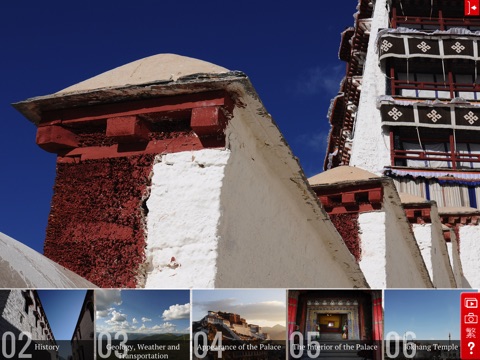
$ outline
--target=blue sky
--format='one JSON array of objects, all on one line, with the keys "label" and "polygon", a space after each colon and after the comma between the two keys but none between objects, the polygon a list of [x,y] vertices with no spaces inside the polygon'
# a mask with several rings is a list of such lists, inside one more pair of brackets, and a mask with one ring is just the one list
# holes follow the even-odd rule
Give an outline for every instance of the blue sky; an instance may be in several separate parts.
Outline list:
[{"label": "blue sky", "polygon": [[96,318],[96,332],[114,332],[123,331],[127,333],[190,333],[190,290],[185,290],[95,290]]},{"label": "blue sky", "polygon": [[267,109],[272,115],[309,177],[321,171],[329,126],[326,116],[330,100],[336,93],[346,65],[337,58],[341,31],[352,24],[357,0],[332,1],[302,0],[294,2],[255,1],[229,2],[213,0],[196,1],[112,0],[72,2],[49,0],[43,2],[27,0],[20,2],[3,2],[0,6],[0,41],[2,48],[0,64],[0,158],[2,166],[0,176],[0,231],[42,252],[55,172],[55,156],[45,152],[35,145],[35,127],[9,105],[31,97],[49,94],[123,64],[158,53],[175,53],[208,61],[233,70],[241,70],[249,76]]},{"label": "blue sky", "polygon": [[56,340],[71,340],[75,329],[86,294],[86,290],[38,290],[38,294],[50,325],[54,336]]},{"label": "blue sky", "polygon": [[418,340],[447,340],[450,332],[453,340],[459,340],[460,332],[460,294],[468,290],[385,290],[384,295],[384,335],[386,336],[390,331],[394,331],[401,336],[407,331],[411,331],[415,333]]},{"label": "blue sky", "polygon": [[284,326],[286,323],[286,291],[277,289],[257,289],[253,290],[239,289],[226,290],[218,289],[213,290],[192,290],[192,320],[195,321],[201,320],[209,311],[222,311],[235,313],[246,319],[247,323],[263,326],[274,326],[278,324]]},{"label": "blue sky", "polygon": [[60,348],[60,354],[65,358],[71,354],[70,342],[73,336],[86,294],[86,290],[38,290],[37,292],[41,302],[55,339]]}]

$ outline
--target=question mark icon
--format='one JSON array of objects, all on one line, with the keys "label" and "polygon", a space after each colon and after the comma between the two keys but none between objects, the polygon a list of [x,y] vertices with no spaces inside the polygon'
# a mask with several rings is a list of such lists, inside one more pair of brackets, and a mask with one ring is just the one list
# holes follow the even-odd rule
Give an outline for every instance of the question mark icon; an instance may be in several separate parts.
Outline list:
[{"label": "question mark icon", "polygon": [[475,343],[473,342],[469,342],[467,346],[468,346],[470,350],[470,354],[473,354],[473,348],[475,347]]}]

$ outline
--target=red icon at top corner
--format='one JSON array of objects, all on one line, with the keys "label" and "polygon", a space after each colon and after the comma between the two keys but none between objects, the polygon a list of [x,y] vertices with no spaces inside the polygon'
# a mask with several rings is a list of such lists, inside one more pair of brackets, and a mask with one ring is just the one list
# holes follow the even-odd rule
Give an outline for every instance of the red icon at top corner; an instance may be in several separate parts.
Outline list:
[{"label": "red icon at top corner", "polygon": [[479,16],[480,14],[480,0],[464,0],[464,15],[467,16]]}]

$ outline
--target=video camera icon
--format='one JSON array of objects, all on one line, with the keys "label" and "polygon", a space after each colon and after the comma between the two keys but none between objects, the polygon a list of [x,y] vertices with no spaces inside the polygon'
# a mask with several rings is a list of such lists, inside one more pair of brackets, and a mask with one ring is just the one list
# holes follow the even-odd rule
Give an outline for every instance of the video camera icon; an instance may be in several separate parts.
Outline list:
[{"label": "video camera icon", "polygon": [[464,300],[464,304],[465,308],[478,308],[478,300],[475,298],[465,298]]},{"label": "video camera icon", "polygon": [[464,316],[464,323],[467,324],[478,324],[478,316],[472,313],[468,313],[468,314]]}]

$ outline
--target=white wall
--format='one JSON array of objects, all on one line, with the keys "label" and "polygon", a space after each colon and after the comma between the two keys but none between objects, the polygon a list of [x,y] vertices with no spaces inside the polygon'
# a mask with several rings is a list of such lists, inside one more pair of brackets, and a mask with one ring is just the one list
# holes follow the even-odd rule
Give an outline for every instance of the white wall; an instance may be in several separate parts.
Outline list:
[{"label": "white wall", "polygon": [[150,194],[146,202],[148,210],[147,220],[146,261],[140,266],[139,287],[156,288],[267,287],[332,287],[337,288],[368,287],[361,270],[323,209],[317,197],[308,185],[305,175],[277,127],[263,107],[250,83],[231,83],[229,91],[238,95],[241,104],[235,108],[226,130],[227,150],[215,149],[170,154],[158,156],[154,165]]},{"label": "white wall", "polygon": [[[364,287],[358,279],[362,277],[357,264],[319,204],[316,197],[306,186],[304,177],[296,181],[297,173],[292,173],[292,169],[286,165],[294,159],[291,154],[284,155],[284,150],[271,139],[259,141],[259,133],[266,130],[253,128],[257,124],[264,128],[273,127],[267,123],[248,124],[250,117],[243,119],[241,114],[232,120],[227,133],[229,145],[232,153],[226,169],[221,199],[222,215],[219,232],[220,238],[218,252],[218,275],[215,287],[337,287]],[[352,278],[351,273],[355,273],[356,280]]]},{"label": "white wall", "polygon": [[381,125],[381,117],[380,112],[376,107],[376,101],[377,97],[386,93],[386,78],[379,66],[378,55],[375,50],[377,34],[379,29],[388,27],[388,13],[386,7],[385,0],[376,0],[371,28],[367,54],[362,83],[362,89],[360,97],[354,133],[352,152],[349,165],[359,167],[377,174],[380,174],[385,165],[390,165],[389,142],[389,137],[383,133]]},{"label": "white wall", "polygon": [[145,284],[146,288],[188,288],[192,287],[209,288],[214,286],[217,273],[218,239],[217,229],[221,215],[220,198],[226,164],[230,156],[230,150],[206,149],[206,150],[182,152],[157,156],[153,171],[152,182],[148,201],[146,263],[147,274]]},{"label": "white wall", "polygon": [[456,282],[452,264],[448,251],[447,244],[444,237],[442,225],[440,217],[439,217],[437,205],[433,204],[432,203],[431,210],[432,240],[432,253],[433,275],[432,280],[435,287],[440,288],[452,288],[459,287]]},{"label": "white wall", "polygon": [[479,259],[480,249],[480,225],[466,225],[460,227],[459,230],[460,255],[464,276],[466,281],[465,286],[475,288],[480,288],[480,263]]},{"label": "white wall", "polygon": [[459,245],[454,231],[450,228],[450,242],[447,243],[447,247],[451,264],[452,264],[455,280],[458,288],[465,288],[469,286],[464,282],[464,278],[462,266],[460,256]]},{"label": "white wall", "polygon": [[358,221],[361,246],[361,255],[360,266],[368,282],[372,288],[420,288],[433,287],[429,276],[409,223],[406,217],[397,192],[391,179],[386,179],[382,182],[384,191],[383,206],[382,211],[377,211],[360,213]]},{"label": "white wall", "polygon": [[384,200],[383,204],[386,215],[385,223],[386,225],[386,255],[387,287],[392,288],[428,288],[433,286],[429,275],[409,222],[406,216],[392,179],[384,180]]},{"label": "white wall", "polygon": [[[432,223],[426,224],[413,224],[413,230],[415,237],[434,287],[439,288],[455,288],[456,286],[448,252],[441,227],[441,223],[433,222],[432,218]],[[440,228],[440,234],[438,231]]]},{"label": "white wall", "polygon": [[253,336],[252,332],[251,332],[250,328],[242,326],[243,325],[233,324],[232,327],[235,332],[239,334],[249,336]]},{"label": "white wall", "polygon": [[381,211],[360,213],[358,218],[359,230],[359,235],[361,247],[361,259],[359,264],[370,286],[377,289],[386,288],[387,284],[386,265],[386,213]]},{"label": "white wall", "polygon": [[421,253],[434,287],[439,288],[454,288],[458,286],[453,271],[451,258],[448,252],[447,245],[443,236],[442,224],[438,212],[437,207],[433,202],[430,207],[430,215],[431,223],[427,224],[412,224],[413,232]]},{"label": "white wall", "polygon": [[432,243],[432,231],[431,224],[413,224],[412,228],[414,235],[420,250],[427,269],[431,279],[433,279],[433,272],[432,255],[435,251],[435,249],[432,249],[433,244]]}]

